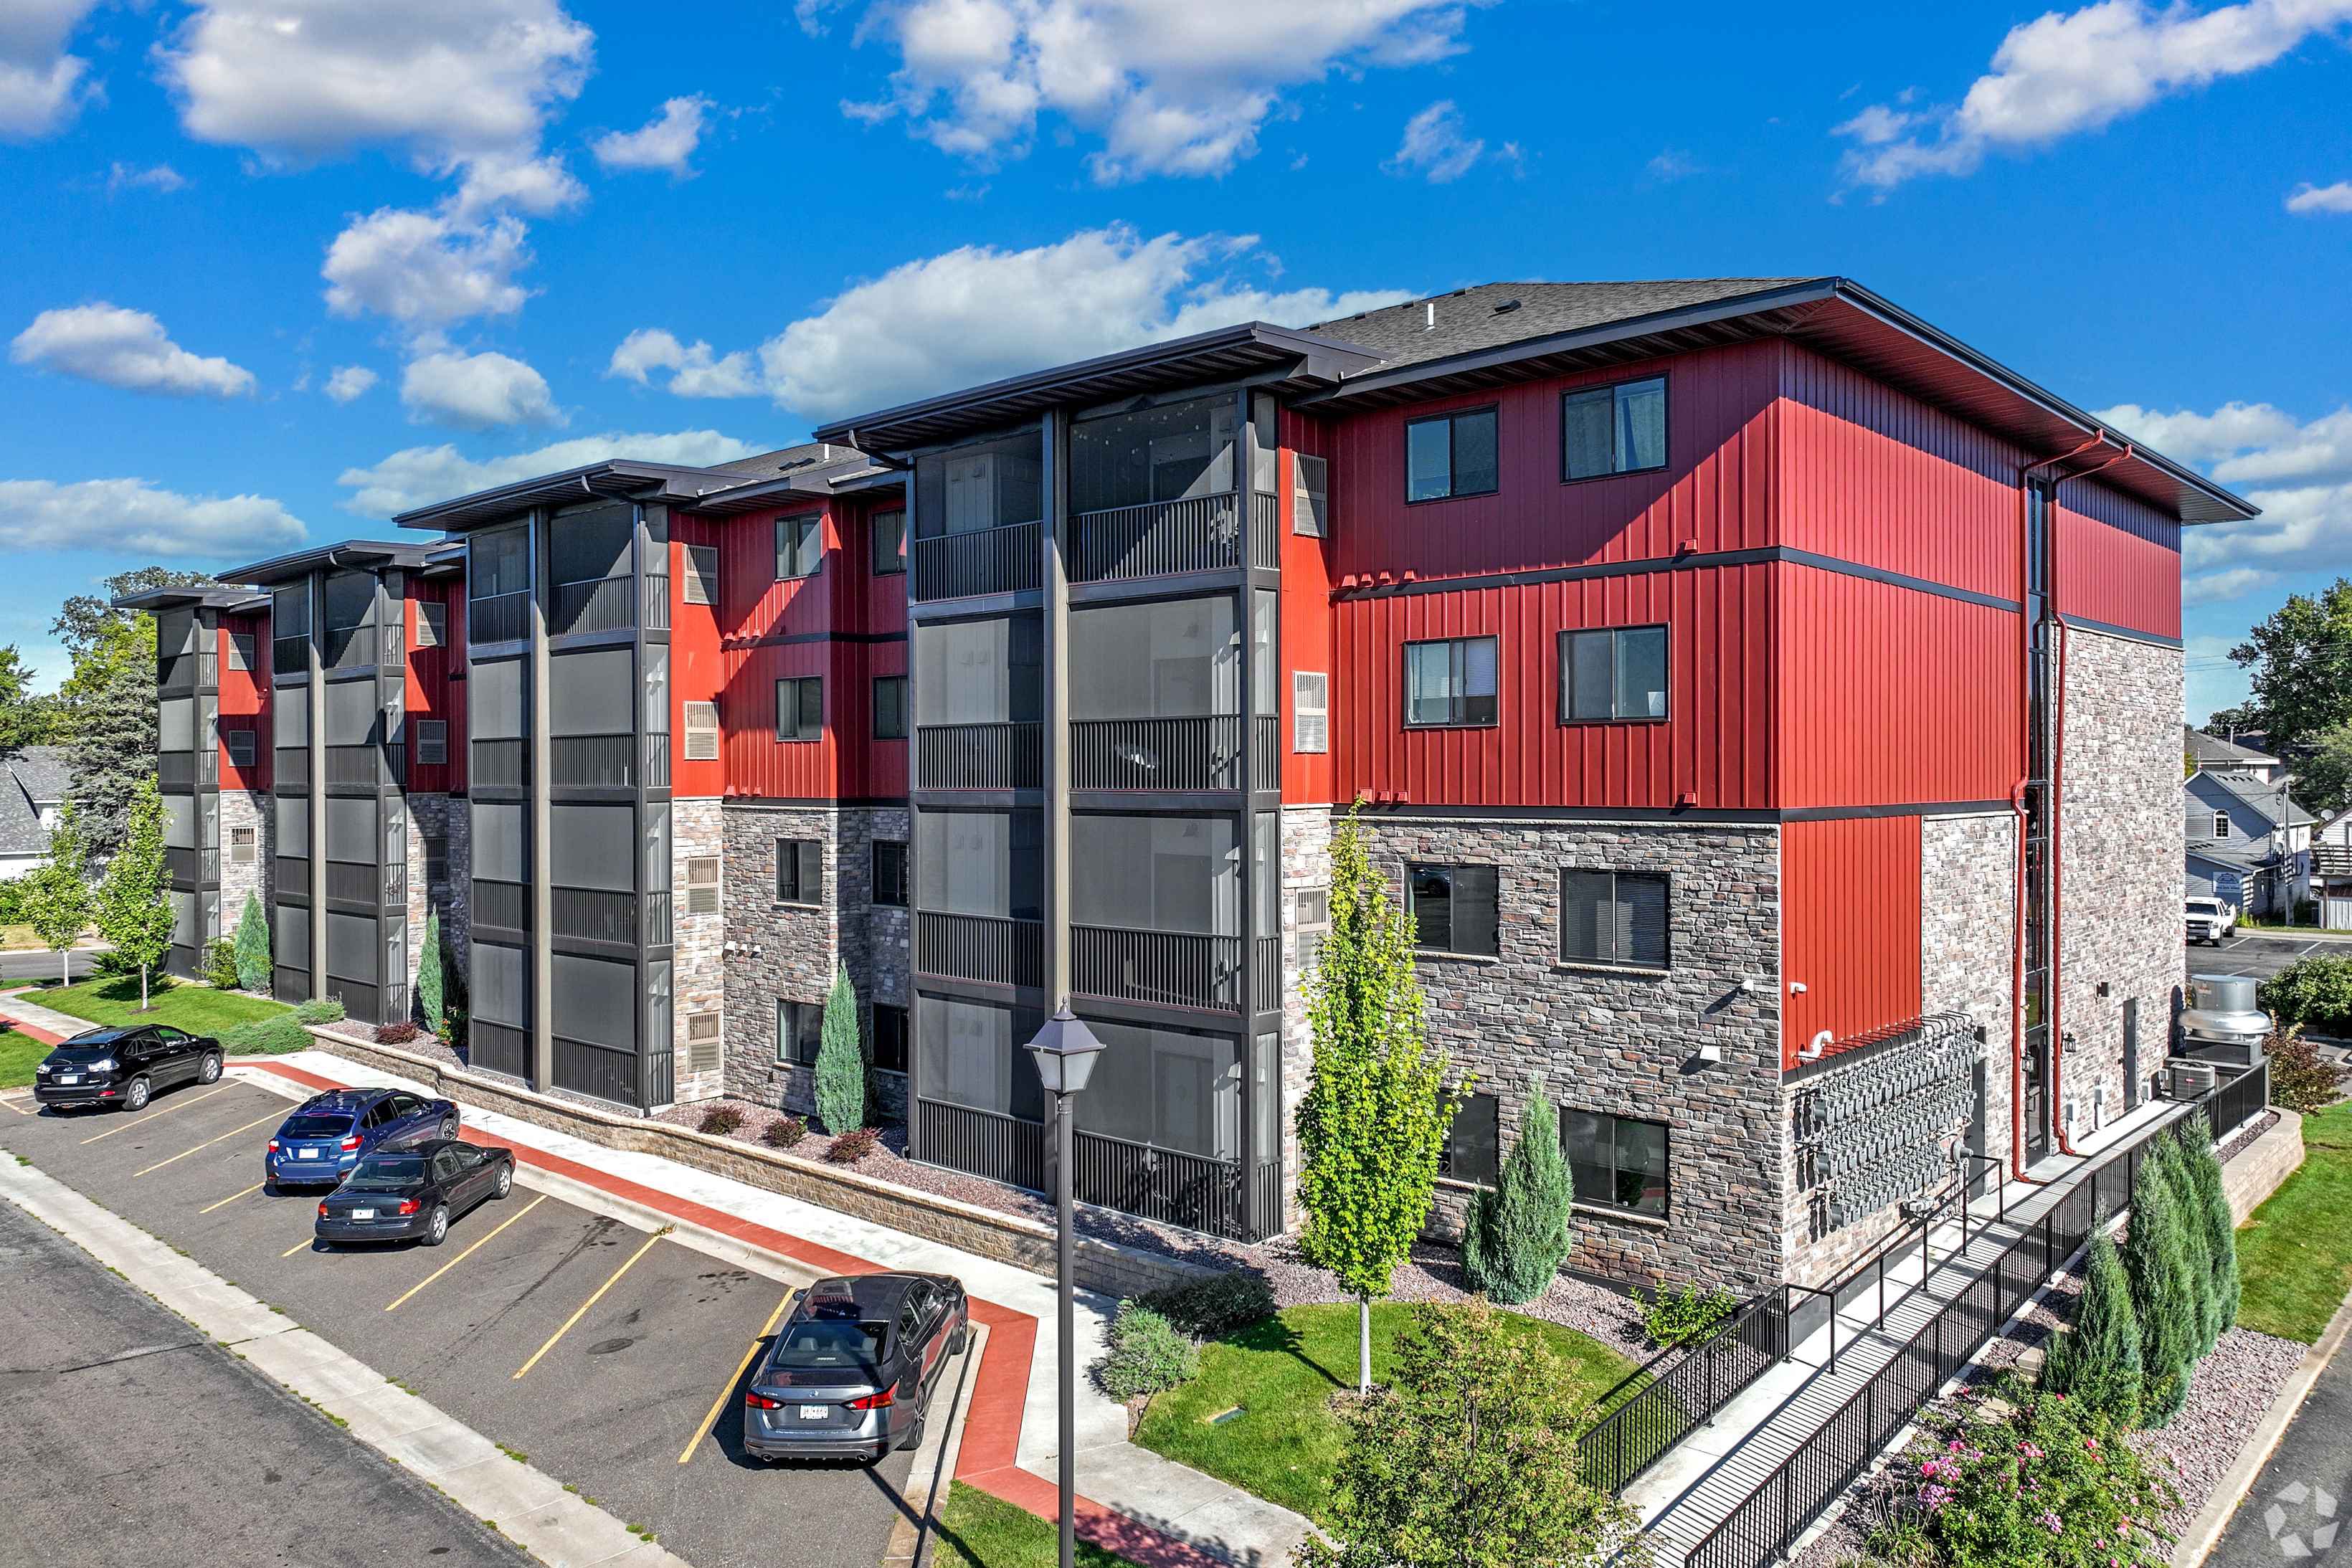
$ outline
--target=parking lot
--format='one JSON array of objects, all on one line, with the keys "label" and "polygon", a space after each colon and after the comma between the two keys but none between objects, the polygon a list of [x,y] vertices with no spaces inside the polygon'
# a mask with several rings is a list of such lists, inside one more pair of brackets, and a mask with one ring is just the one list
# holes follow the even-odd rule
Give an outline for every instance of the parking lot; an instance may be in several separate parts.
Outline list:
[{"label": "parking lot", "polygon": [[2267,979],[2300,958],[2314,954],[2352,957],[2352,943],[2289,933],[2238,933],[2216,946],[2192,945],[2185,950],[2188,975],[2245,976]]},{"label": "parking lot", "polygon": [[457,1218],[444,1246],[326,1250],[310,1242],[316,1194],[267,1195],[260,1185],[263,1144],[296,1102],[233,1079],[167,1093],[143,1113],[32,1113],[22,1092],[0,1101],[0,1145],[142,1227],[628,1521],[703,1568],[790,1562],[815,1568],[872,1568],[897,1521],[912,1455],[894,1454],[877,1467],[828,1461],[772,1467],[747,1462],[740,1447],[740,1400],[752,1357],[809,1273],[784,1260],[762,1273],[530,1187],[528,1166],[513,1194]]}]

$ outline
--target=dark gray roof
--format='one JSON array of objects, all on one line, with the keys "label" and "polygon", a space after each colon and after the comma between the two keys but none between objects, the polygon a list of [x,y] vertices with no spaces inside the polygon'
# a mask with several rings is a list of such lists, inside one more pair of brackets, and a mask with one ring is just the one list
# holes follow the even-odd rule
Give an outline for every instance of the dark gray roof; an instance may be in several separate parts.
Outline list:
[{"label": "dark gray roof", "polygon": [[2267,767],[2279,765],[2281,759],[2267,753],[2183,726],[2183,744],[2185,751],[2200,768],[2225,768],[2232,765],[2240,767]]},{"label": "dark gray roof", "polygon": [[37,804],[61,803],[71,782],[72,770],[67,747],[53,746],[37,746],[25,748],[6,758],[4,765],[14,775],[26,795]]},{"label": "dark gray roof", "polygon": [[2219,787],[2227,793],[2234,795],[2268,821],[2283,828],[2318,822],[2319,819],[2291,798],[2287,782],[2268,783],[2247,775],[2218,770],[2203,770],[2197,777]]},{"label": "dark gray roof", "polygon": [[1423,299],[1315,324],[1308,330],[1366,349],[1381,357],[1381,371],[1444,357],[1748,295],[1806,280],[1799,277],[1602,282],[1510,282],[1484,284]]},{"label": "dark gray roof", "polygon": [[2230,840],[2193,839],[2186,845],[2186,857],[2244,872],[2258,871],[2275,862],[2277,859],[2266,848],[2267,839],[2233,838]]},{"label": "dark gray roof", "polygon": [[427,566],[436,547],[404,541],[348,540],[303,549],[220,573],[224,580],[252,585],[281,583],[330,569],[373,570],[383,566],[415,570]]},{"label": "dark gray roof", "polygon": [[26,747],[0,760],[0,856],[40,855],[47,851],[48,835],[39,823],[38,804],[62,800],[64,782],[70,778],[62,748],[51,747]]}]

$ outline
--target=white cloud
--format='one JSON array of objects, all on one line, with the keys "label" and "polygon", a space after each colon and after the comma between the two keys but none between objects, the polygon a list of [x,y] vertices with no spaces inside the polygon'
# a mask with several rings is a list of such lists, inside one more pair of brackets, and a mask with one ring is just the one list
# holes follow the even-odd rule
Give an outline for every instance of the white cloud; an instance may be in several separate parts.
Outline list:
[{"label": "white cloud", "polygon": [[[1283,90],[1323,79],[1331,70],[1424,64],[1459,52],[1466,9],[1492,0],[1318,0],[1313,4],[1266,4],[1259,0],[879,0],[866,8],[856,35],[894,45],[900,61],[886,93],[871,103],[844,102],[845,112],[869,122],[903,116],[912,132],[950,153],[982,162],[1025,153],[1042,114],[1052,112],[1104,139],[1088,162],[1095,179],[1107,184],[1155,173],[1217,176],[1255,153],[1259,129],[1280,105]],[[824,0],[802,0],[803,26],[813,26]]]},{"label": "white cloud", "polygon": [[514,424],[548,424],[563,423],[544,377],[528,363],[500,353],[440,351],[422,355],[406,365],[400,397],[415,423],[436,422],[478,430]]},{"label": "white cloud", "polygon": [[1413,116],[1406,124],[1398,151],[1384,166],[1391,173],[1423,175],[1432,183],[1445,183],[1459,178],[1475,164],[1485,151],[1485,141],[1469,136],[1466,125],[1453,99],[1440,99]]},{"label": "white cloud", "polygon": [[436,328],[475,316],[509,314],[520,309],[529,294],[513,277],[529,258],[522,223],[505,214],[480,225],[467,225],[440,214],[407,209],[384,208],[353,221],[331,245],[322,269],[330,308],[346,317],[372,311],[416,329]]},{"label": "white cloud", "polygon": [[72,34],[97,4],[97,0],[11,0],[0,8],[0,138],[29,140],[58,131],[70,121],[96,89],[86,83],[88,61],[65,51]]},{"label": "white cloud", "polygon": [[2145,440],[2160,452],[2198,465],[2263,508],[2263,515],[2249,521],[2211,524],[2187,530],[2183,558],[2206,601],[2261,585],[2240,573],[2261,572],[2263,579],[2288,571],[2352,571],[2352,404],[2304,423],[2269,404],[2230,403],[2208,414],[2186,411],[2167,413],[2126,404],[2099,413],[2126,435]]},{"label": "white cloud", "polygon": [[2230,600],[2274,581],[2275,572],[2255,568],[2233,568],[2184,578],[2183,604],[2193,605]]},{"label": "white cloud", "polygon": [[2206,415],[2185,410],[2166,413],[2128,403],[2100,411],[2096,417],[2179,461],[2208,465],[2246,450],[2292,439],[2301,427],[2292,416],[2267,403],[2249,404],[2232,402]]},{"label": "white cloud", "polygon": [[305,526],[275,499],[253,495],[196,498],[160,488],[142,479],[126,478],[65,483],[38,480],[0,481],[0,547],[11,550],[100,550],[188,559],[215,559],[226,556],[249,558],[301,542]]},{"label": "white cloud", "polygon": [[224,358],[197,356],[172,341],[159,319],[151,313],[100,303],[43,311],[12,341],[10,357],[16,363],[38,366],[121,389],[181,395],[235,396],[253,391],[255,375]]},{"label": "white cloud", "polygon": [[1990,72],[1975,80],[1957,108],[1917,112],[1874,104],[1834,130],[1853,141],[1843,162],[1848,182],[1883,192],[1917,175],[1971,173],[1990,152],[2024,150],[2105,126],[2160,99],[2269,66],[2307,37],[2352,20],[2352,0],[2248,0],[2200,12],[2184,0],[2157,9],[2142,0],[2100,0],[2070,13],[2049,12],[2011,28],[1994,53]]},{"label": "white cloud", "polygon": [[331,399],[340,403],[348,404],[364,394],[379,382],[380,378],[375,371],[363,366],[350,365],[335,368],[326,382],[322,391]]},{"label": "white cloud", "polygon": [[106,184],[110,196],[131,189],[152,190],[160,193],[172,193],[185,188],[189,182],[167,163],[144,168],[117,161],[110,164]]},{"label": "white cloud", "polygon": [[2298,214],[2352,214],[2352,179],[2324,186],[2316,186],[2307,183],[2299,186],[2286,198],[2285,208],[2289,213]]},{"label": "white cloud", "polygon": [[506,207],[537,215],[548,215],[577,205],[586,201],[586,188],[571,173],[561,157],[496,154],[472,158],[462,162],[463,178],[458,190],[443,209],[452,222],[464,225],[477,224],[484,215]]},{"label": "white cloud", "polygon": [[768,449],[707,429],[658,434],[611,433],[570,439],[528,451],[486,460],[468,459],[449,444],[405,448],[370,466],[346,469],[337,482],[355,493],[341,504],[355,514],[377,518],[491,487],[613,458],[627,458],[703,466],[749,456]]},{"label": "white cloud", "polygon": [[673,334],[661,329],[640,329],[630,333],[614,351],[605,374],[627,379],[642,385],[651,384],[648,372],[662,369],[671,372],[666,389],[679,396],[724,398],[757,395],[762,388],[750,350],[739,350],[719,357],[706,340],[685,345]]},{"label": "white cloud", "polygon": [[709,99],[697,95],[670,98],[665,102],[659,114],[640,130],[630,132],[611,132],[595,141],[591,148],[599,163],[609,170],[666,170],[676,177],[688,177],[693,172],[688,165],[705,130],[705,115],[712,106]]},{"label": "white cloud", "polygon": [[1667,147],[1652,158],[1645,166],[1650,174],[1661,180],[1675,181],[1706,172],[1705,166],[1688,152]]}]

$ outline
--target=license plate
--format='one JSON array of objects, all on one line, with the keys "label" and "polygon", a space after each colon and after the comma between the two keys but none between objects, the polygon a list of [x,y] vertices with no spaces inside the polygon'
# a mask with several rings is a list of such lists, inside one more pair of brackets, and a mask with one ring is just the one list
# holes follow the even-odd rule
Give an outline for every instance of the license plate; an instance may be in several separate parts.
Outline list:
[{"label": "license plate", "polygon": [[297,1157],[302,1159],[318,1159],[321,1152],[314,1148],[305,1148],[297,1151]]},{"label": "license plate", "polygon": [[81,1082],[81,1078],[79,1074],[59,1074],[55,1081],[61,1085],[75,1085]]},{"label": "license plate", "polygon": [[373,1219],[377,1212],[373,1207],[352,1208],[349,1213],[349,1218],[355,1220]]},{"label": "license plate", "polygon": [[826,1418],[830,1413],[830,1406],[826,1405],[799,1405],[797,1410],[799,1418],[804,1420],[819,1420]]}]

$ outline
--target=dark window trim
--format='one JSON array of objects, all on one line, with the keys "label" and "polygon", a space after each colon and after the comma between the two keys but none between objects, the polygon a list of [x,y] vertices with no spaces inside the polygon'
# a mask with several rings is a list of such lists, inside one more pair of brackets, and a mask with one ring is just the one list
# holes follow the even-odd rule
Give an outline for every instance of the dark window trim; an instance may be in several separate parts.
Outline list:
[{"label": "dark window trim", "polygon": [[[1568,965],[1630,971],[1638,974],[1659,974],[1675,968],[1674,913],[1674,877],[1671,873],[1621,871],[1613,867],[1563,865],[1559,868],[1555,878],[1556,916],[1559,925],[1558,962]],[[1662,963],[1651,964],[1622,957],[1606,957],[1572,955],[1567,951],[1566,879],[1570,875],[1605,875],[1611,877],[1613,907],[1616,880],[1624,877],[1664,883],[1665,905],[1664,914],[1665,955]]]},{"label": "dark window trim", "polygon": [[[1499,959],[1502,953],[1502,867],[1499,863],[1476,862],[1408,860],[1404,863],[1405,910],[1414,922],[1412,951],[1434,956],[1491,961]],[[1496,881],[1496,924],[1495,951],[1489,954],[1455,946],[1424,946],[1419,940],[1418,915],[1414,908],[1412,887],[1415,873],[1427,872],[1458,873],[1465,871],[1486,871],[1493,873]],[[1449,942],[1453,939],[1452,892],[1449,883]]]},{"label": "dark window trim", "polygon": [[[909,904],[908,873],[909,840],[877,839],[869,841],[869,903],[878,907],[905,908]],[[898,850],[898,897],[887,900],[881,896],[881,879],[878,871],[882,851],[887,846]]]},{"label": "dark window trim", "polygon": [[[1490,1185],[1498,1182],[1502,1165],[1506,1155],[1502,1136],[1499,1096],[1486,1092],[1475,1092],[1464,1095],[1453,1119],[1449,1123],[1439,1154],[1438,1176],[1441,1179],[1472,1185]],[[1475,1103],[1485,1101],[1490,1108],[1486,1113],[1493,1117],[1495,1133],[1494,1170],[1484,1174],[1461,1172],[1456,1169],[1455,1134],[1464,1115],[1469,1113]]]},{"label": "dark window trim", "polygon": [[[776,693],[775,737],[778,744],[809,744],[822,741],[824,736],[826,717],[824,704],[824,677],[820,675],[776,677]],[[799,688],[804,682],[815,682],[819,688],[819,716],[814,733],[802,733],[799,728],[801,705]],[[793,687],[793,718],[794,727],[788,733],[784,727],[785,713],[782,689],[789,685]]]},{"label": "dark window trim", "polygon": [[[908,1075],[912,1051],[912,1007],[904,1003],[887,1003],[877,1000],[869,1004],[869,1034],[871,1064],[874,1071],[903,1078]],[[896,1067],[885,1065],[880,1058],[881,1018],[887,1012],[898,1014],[898,1044],[902,1065]]]},{"label": "dark window trim", "polygon": [[[1402,423],[1405,434],[1402,451],[1405,505],[1412,507],[1498,494],[1500,489],[1501,464],[1501,425],[1498,402],[1469,406],[1408,419]],[[1485,489],[1471,491],[1450,488],[1446,495],[1415,498],[1411,494],[1411,431],[1416,425],[1441,421],[1448,422],[1448,452],[1449,483],[1458,468],[1454,450],[1454,435],[1451,423],[1460,418],[1483,413],[1494,414],[1496,426],[1496,484]]]},{"label": "dark window trim", "polygon": [[[909,541],[907,507],[879,507],[868,517],[869,575],[876,577],[905,575],[907,571],[907,547]],[[879,549],[879,537],[874,527],[880,517],[894,513],[899,517],[899,549],[886,557]]]},{"label": "dark window trim", "polygon": [[[1564,628],[1556,634],[1557,723],[1560,726],[1664,724],[1674,716],[1672,685],[1674,666],[1674,636],[1670,622],[1643,622],[1616,626]],[[1614,706],[1617,652],[1614,638],[1623,632],[1655,630],[1665,637],[1667,691],[1667,711],[1664,715],[1598,717],[1576,717],[1569,712],[1570,692],[1569,640],[1579,635],[1606,632],[1612,635],[1612,702]]]},{"label": "dark window trim", "polygon": [[[787,1009],[808,1009],[815,1018],[819,1050],[821,1046],[822,1017],[824,1004],[781,997],[775,998],[776,1048],[774,1064],[791,1067],[811,1067],[817,1053],[814,1049],[804,1061],[799,1053],[803,1034],[803,1017]],[[791,1019],[789,1046],[783,1041],[788,1030],[784,1026],[788,1016]]]},{"label": "dark window trim", "polygon": [[[821,574],[827,553],[823,537],[824,512],[819,511],[779,515],[774,520],[774,542],[777,572],[773,581],[780,582],[804,580]],[[783,570],[783,531],[788,526],[797,529],[802,524],[815,523],[814,562],[803,570],[787,574]]]},{"label": "dark window trim", "polygon": [[[1660,371],[1564,390],[1559,393],[1558,408],[1559,470],[1562,485],[1586,484],[1635,475],[1658,473],[1672,467],[1674,398],[1671,371]],[[1635,468],[1613,469],[1608,473],[1577,476],[1570,476],[1567,469],[1566,408],[1568,398],[1654,380],[1664,383],[1664,419],[1661,432],[1663,457],[1660,463]]]},{"label": "dark window trim", "polygon": [[[776,873],[772,885],[775,903],[782,906],[816,908],[823,907],[823,848],[821,841],[780,837],[774,841],[776,847]],[[801,885],[801,848],[804,845],[814,847],[816,852],[818,886],[813,895],[810,890]],[[787,897],[782,887],[787,846],[791,849],[795,895]]]},{"label": "dark window trim", "polygon": [[[872,739],[903,741],[909,738],[908,706],[911,695],[908,676],[904,674],[883,674],[871,677],[870,705]],[[882,706],[881,697],[883,685],[892,682],[898,683],[899,689],[898,727],[894,733],[884,733],[881,723]]]},{"label": "dark window trim", "polygon": [[[1617,1175],[1617,1124],[1628,1123],[1657,1128],[1664,1134],[1666,1177],[1664,1212],[1654,1214],[1612,1202],[1576,1196],[1573,1206],[1580,1210],[1596,1211],[1653,1223],[1671,1222],[1674,1211],[1674,1151],[1675,1141],[1674,1123],[1655,1119],[1564,1105],[1560,1112],[1602,1118],[1611,1124],[1611,1168],[1612,1178]],[[1570,1165],[1570,1180],[1573,1184],[1573,1160],[1568,1146],[1566,1113],[1559,1120],[1559,1135],[1563,1160]]]},{"label": "dark window trim", "polygon": [[[1501,721],[1500,686],[1501,681],[1500,633],[1480,633],[1449,637],[1413,639],[1402,643],[1400,656],[1400,716],[1402,727],[1411,730],[1472,730],[1499,727]],[[1420,646],[1471,643],[1481,641],[1496,643],[1496,717],[1485,721],[1450,720],[1439,722],[1414,721],[1411,716],[1410,649]],[[1329,708],[1327,696],[1327,721]]]}]

